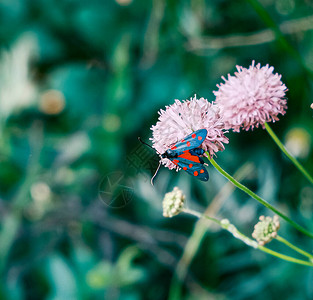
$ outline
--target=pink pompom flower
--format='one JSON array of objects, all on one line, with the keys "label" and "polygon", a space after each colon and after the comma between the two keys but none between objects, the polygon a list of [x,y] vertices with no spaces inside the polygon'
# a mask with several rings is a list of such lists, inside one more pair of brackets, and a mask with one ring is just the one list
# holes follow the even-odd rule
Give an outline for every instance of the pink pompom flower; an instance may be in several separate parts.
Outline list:
[{"label": "pink pompom flower", "polygon": [[[153,144],[152,146],[156,149],[158,153],[162,154],[174,144],[193,132],[200,129],[206,129],[208,133],[206,138],[201,145],[201,148],[209,152],[211,158],[216,152],[225,150],[223,144],[228,143],[228,138],[224,135],[227,131],[224,130],[224,124],[221,117],[220,112],[218,107],[207,100],[203,98],[197,99],[196,94],[194,97],[184,101],[175,100],[175,103],[158,112],[159,116],[158,121],[155,125],[151,127],[152,133],[152,138],[150,138]],[[161,158],[161,163],[170,169],[178,169],[178,167],[167,158]]]},{"label": "pink pompom flower", "polygon": [[287,89],[281,80],[281,75],[273,73],[274,69],[268,65],[261,67],[260,63],[256,65],[254,60],[248,69],[236,65],[237,71],[233,77],[228,73],[228,78],[222,77],[225,83],[217,84],[218,90],[213,92],[216,98],[214,103],[219,106],[224,120],[226,129],[231,129],[236,132],[240,132],[240,127],[246,131],[260,125],[264,128],[265,122],[274,122],[279,120],[278,115],[284,115],[287,107],[287,101],[285,97]]}]

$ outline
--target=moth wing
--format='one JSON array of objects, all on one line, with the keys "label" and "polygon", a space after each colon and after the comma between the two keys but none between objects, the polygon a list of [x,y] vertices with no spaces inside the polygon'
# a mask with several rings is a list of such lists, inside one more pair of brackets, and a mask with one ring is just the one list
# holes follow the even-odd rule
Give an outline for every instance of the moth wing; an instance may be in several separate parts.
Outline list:
[{"label": "moth wing", "polygon": [[208,181],[209,177],[209,175],[206,169],[203,164],[195,161],[200,158],[194,155],[190,155],[195,157],[191,160],[180,157],[174,158],[176,159],[171,159],[171,161],[189,174],[195,177],[200,180],[204,181]]},{"label": "moth wing", "polygon": [[183,139],[179,142],[175,144],[169,149],[174,150],[184,151],[196,148],[200,146],[203,142],[205,139],[207,135],[207,130],[205,129],[200,129],[190,134]]}]

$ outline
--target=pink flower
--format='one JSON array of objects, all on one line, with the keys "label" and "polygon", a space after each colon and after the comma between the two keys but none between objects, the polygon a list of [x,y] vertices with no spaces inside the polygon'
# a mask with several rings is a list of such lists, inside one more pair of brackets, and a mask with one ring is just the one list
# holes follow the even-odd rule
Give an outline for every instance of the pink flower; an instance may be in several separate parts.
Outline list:
[{"label": "pink flower", "polygon": [[281,75],[273,73],[274,68],[267,65],[262,67],[258,63],[255,67],[255,62],[252,60],[252,65],[247,69],[237,65],[238,72],[235,72],[235,76],[228,75],[228,79],[221,78],[226,82],[216,86],[220,89],[213,92],[216,97],[215,104],[220,107],[226,129],[231,129],[236,132],[239,132],[241,128],[248,130],[260,125],[264,128],[265,122],[274,122],[279,120],[278,115],[280,114],[284,115],[287,108],[285,94],[287,90],[286,86],[281,82]]},{"label": "pink flower", "polygon": [[[228,143],[228,138],[224,136],[225,131],[223,123],[217,106],[209,102],[203,98],[197,99],[195,94],[195,96],[189,100],[182,101],[176,100],[174,104],[166,107],[165,111],[161,109],[159,112],[159,120],[155,125],[151,127],[152,133],[152,146],[162,155],[170,146],[179,141],[189,134],[200,129],[206,129],[208,132],[207,137],[201,145],[201,148],[209,152],[211,158],[217,151],[223,151],[224,147],[223,143]],[[167,158],[162,158],[161,160],[164,165],[170,169],[176,168],[178,167]]]}]

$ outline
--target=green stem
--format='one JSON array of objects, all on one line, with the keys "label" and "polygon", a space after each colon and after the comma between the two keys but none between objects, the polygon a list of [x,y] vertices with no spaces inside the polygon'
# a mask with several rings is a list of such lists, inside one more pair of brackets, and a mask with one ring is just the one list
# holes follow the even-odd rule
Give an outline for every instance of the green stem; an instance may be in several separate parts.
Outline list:
[{"label": "green stem", "polygon": [[265,128],[271,137],[280,149],[291,161],[306,178],[313,184],[313,179],[312,177],[297,160],[288,152],[282,143],[276,135],[271,128],[268,123],[265,123]]},{"label": "green stem", "polygon": [[313,255],[312,255],[309,253],[299,248],[292,244],[288,241],[282,237],[278,235],[277,234],[276,239],[279,241],[283,243],[287,246],[299,253],[303,255],[304,256],[308,257],[310,260],[311,262],[313,259]]},{"label": "green stem", "polygon": [[[170,287],[169,294],[169,300],[182,298],[182,284],[185,279],[187,275],[188,269],[193,260],[197,253],[204,238],[205,234],[209,228],[209,225],[206,219],[202,218],[196,222],[193,231],[186,244],[183,251],[182,255],[177,264],[173,275]],[[204,215],[216,215],[223,203],[231,194],[236,188],[231,182],[227,181],[224,186],[219,192],[213,199],[205,210]],[[235,172],[234,177],[239,180],[244,178],[254,170],[254,166],[250,163],[245,163]]]},{"label": "green stem", "polygon": [[274,20],[268,12],[260,2],[261,1],[255,0],[245,0],[253,7],[256,12],[261,18],[268,28],[270,28],[276,36],[278,44],[288,53],[293,57],[306,72],[308,76],[312,81],[313,77],[313,72],[309,69],[304,61],[303,57],[301,55],[292,45],[286,38],[282,32],[280,26],[277,25]]},{"label": "green stem", "polygon": [[277,257],[284,260],[295,263],[308,266],[313,266],[313,263],[294,258],[277,252],[260,245],[259,244],[258,249],[269,254]]},{"label": "green stem", "polygon": [[272,250],[260,245],[255,241],[249,238],[237,230],[237,228],[226,219],[220,220],[208,216],[186,208],[182,212],[188,213],[195,216],[199,218],[204,218],[209,220],[217,224],[224,229],[228,231],[236,238],[242,241],[246,244],[256,249],[258,249],[271,255],[286,261],[292,262],[298,264],[309,266],[313,267],[313,263],[299,259],[294,258],[280,253]]},{"label": "green stem", "polygon": [[270,204],[268,202],[257,195],[245,186],[240,183],[236,180],[219,166],[214,160],[215,159],[211,158],[208,152],[206,152],[208,158],[212,165],[225,177],[236,186],[240,189],[259,202],[266,207],[271,210],[286,221],[295,228],[303,233],[309,237],[313,239],[313,234],[295,222],[281,212]]}]

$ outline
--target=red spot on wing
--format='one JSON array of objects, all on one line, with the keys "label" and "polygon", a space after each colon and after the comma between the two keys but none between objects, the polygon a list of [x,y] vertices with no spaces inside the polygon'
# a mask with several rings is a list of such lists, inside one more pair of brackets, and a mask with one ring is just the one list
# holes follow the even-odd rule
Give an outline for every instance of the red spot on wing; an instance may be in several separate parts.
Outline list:
[{"label": "red spot on wing", "polygon": [[200,136],[198,136],[198,140],[202,140],[202,137]]},{"label": "red spot on wing", "polygon": [[182,139],[181,142],[185,142],[185,139]]},{"label": "red spot on wing", "polygon": [[171,147],[171,150],[173,150],[177,149],[176,145],[175,145]]},{"label": "red spot on wing", "polygon": [[189,168],[192,168],[193,166],[193,164],[189,164]]},{"label": "red spot on wing", "polygon": [[183,170],[187,170],[187,167],[183,167]]},{"label": "red spot on wing", "polygon": [[178,157],[186,159],[192,162],[200,163],[199,157],[195,155],[191,155],[189,151],[190,150],[187,150],[183,152],[184,153],[178,156]]},{"label": "red spot on wing", "polygon": [[201,174],[205,172],[204,169],[201,169],[200,172]]},{"label": "red spot on wing", "polygon": [[191,145],[189,141],[186,143],[188,147]]},{"label": "red spot on wing", "polygon": [[175,159],[174,158],[173,163],[178,164],[179,160]]},{"label": "red spot on wing", "polygon": [[194,176],[198,176],[198,171],[195,171],[193,174]]},{"label": "red spot on wing", "polygon": [[192,135],[193,140],[196,136],[196,134],[194,132]]}]

